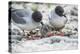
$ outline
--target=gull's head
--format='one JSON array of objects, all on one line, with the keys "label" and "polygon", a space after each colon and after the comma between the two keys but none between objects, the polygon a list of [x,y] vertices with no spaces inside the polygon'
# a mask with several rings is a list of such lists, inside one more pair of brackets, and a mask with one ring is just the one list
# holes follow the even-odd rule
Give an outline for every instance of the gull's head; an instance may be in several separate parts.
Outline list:
[{"label": "gull's head", "polygon": [[60,16],[63,16],[64,14],[63,15],[64,11],[63,7],[59,6],[58,5],[55,9],[55,13]]},{"label": "gull's head", "polygon": [[41,22],[42,18],[42,14],[38,11],[34,11],[32,14],[32,19],[36,22]]}]

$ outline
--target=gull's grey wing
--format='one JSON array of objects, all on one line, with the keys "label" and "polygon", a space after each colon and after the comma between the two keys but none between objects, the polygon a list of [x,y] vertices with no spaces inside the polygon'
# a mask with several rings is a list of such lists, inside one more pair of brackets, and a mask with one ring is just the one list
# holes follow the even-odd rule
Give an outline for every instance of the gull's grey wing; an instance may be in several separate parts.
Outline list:
[{"label": "gull's grey wing", "polygon": [[16,14],[21,17],[26,17],[30,15],[29,11],[27,11],[23,9],[18,9],[20,10],[16,10]]},{"label": "gull's grey wing", "polygon": [[19,9],[18,11],[18,9],[16,10],[11,11],[11,17],[14,22],[20,24],[26,24],[26,21],[22,18],[25,17],[27,18],[28,14],[24,9],[22,10]]}]

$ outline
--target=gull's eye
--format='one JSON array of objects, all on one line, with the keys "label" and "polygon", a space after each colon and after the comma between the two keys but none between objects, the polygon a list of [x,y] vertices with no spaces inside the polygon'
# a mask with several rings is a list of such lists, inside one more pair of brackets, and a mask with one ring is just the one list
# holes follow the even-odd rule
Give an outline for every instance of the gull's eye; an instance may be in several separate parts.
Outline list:
[{"label": "gull's eye", "polygon": [[58,11],[61,12],[63,11]]},{"label": "gull's eye", "polygon": [[32,13],[32,19],[36,22],[40,22],[42,19],[42,14],[38,11],[36,11]]},{"label": "gull's eye", "polygon": [[60,10],[59,13],[63,14],[64,11]]}]

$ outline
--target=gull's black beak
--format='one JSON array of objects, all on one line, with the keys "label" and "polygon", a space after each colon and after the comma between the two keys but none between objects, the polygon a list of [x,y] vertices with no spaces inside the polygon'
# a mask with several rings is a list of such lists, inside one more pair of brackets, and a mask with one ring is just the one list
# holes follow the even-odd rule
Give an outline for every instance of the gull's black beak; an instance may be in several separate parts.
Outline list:
[{"label": "gull's black beak", "polygon": [[67,17],[65,16],[67,15],[63,14],[64,17]]},{"label": "gull's black beak", "polygon": [[44,25],[43,21],[42,23],[41,21],[41,25]]}]

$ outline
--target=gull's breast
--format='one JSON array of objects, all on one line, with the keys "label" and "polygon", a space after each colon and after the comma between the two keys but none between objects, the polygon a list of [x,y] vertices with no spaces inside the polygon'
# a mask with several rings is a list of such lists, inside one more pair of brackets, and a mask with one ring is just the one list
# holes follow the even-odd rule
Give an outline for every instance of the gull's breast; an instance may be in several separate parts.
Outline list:
[{"label": "gull's breast", "polygon": [[50,23],[51,23],[53,27],[59,28],[64,26],[65,24],[66,18],[62,17],[63,18],[58,17],[60,18],[55,18],[51,19]]}]

